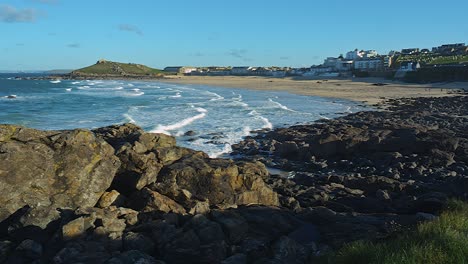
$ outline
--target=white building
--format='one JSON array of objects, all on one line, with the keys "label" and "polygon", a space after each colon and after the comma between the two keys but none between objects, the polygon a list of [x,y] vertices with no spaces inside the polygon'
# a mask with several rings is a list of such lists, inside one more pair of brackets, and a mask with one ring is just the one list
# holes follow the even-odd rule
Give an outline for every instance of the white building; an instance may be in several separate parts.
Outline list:
[{"label": "white building", "polygon": [[335,67],[337,63],[340,60],[337,58],[333,57],[329,57],[324,60],[323,66],[328,67]]},{"label": "white building", "polygon": [[320,75],[325,73],[329,73],[333,71],[333,69],[332,67],[322,66],[312,66],[309,71],[303,74],[303,76],[315,76]]},{"label": "white building", "polygon": [[346,60],[342,59],[337,61],[334,68],[337,69],[335,70],[341,72],[346,71],[350,71],[352,70],[353,60]]},{"label": "white building", "polygon": [[374,58],[378,56],[378,53],[374,50],[368,50],[363,52],[363,57],[366,58]]},{"label": "white building", "polygon": [[236,67],[232,67],[231,72],[232,75],[246,75],[250,73],[250,71],[254,68],[247,66],[238,66]]},{"label": "white building", "polygon": [[355,60],[363,57],[363,52],[358,50],[358,49],[353,50],[355,51],[350,51],[346,53],[346,60]]},{"label": "white building", "polygon": [[379,71],[384,69],[384,62],[382,58],[365,58],[358,60],[354,61],[354,68],[355,70],[366,71]]}]

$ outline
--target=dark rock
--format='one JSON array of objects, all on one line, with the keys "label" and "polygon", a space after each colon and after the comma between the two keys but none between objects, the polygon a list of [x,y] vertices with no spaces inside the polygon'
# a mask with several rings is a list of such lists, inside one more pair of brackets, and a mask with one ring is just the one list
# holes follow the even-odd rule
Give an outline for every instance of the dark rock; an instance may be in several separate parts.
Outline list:
[{"label": "dark rock", "polygon": [[32,240],[25,240],[20,243],[16,249],[16,251],[30,259],[36,259],[40,258],[43,252],[43,248],[42,245]]},{"label": "dark rock", "polygon": [[221,264],[247,264],[247,257],[245,254],[239,253],[234,255],[233,255],[226,259],[221,262]]},{"label": "dark rock", "polygon": [[95,137],[92,132],[85,130],[78,130],[57,132],[51,131],[46,132],[10,125],[0,125],[0,182],[0,192],[10,194],[0,197],[0,202],[4,205],[0,211],[0,222],[25,205],[30,206],[30,210],[23,216],[22,221],[24,225],[35,225],[45,228],[49,222],[60,217],[55,208],[76,208],[80,206],[94,206],[100,197],[110,185],[120,164],[119,160],[113,155],[114,151],[112,147],[101,139]]},{"label": "dark rock", "polygon": [[130,232],[128,232],[123,235],[123,248],[125,251],[138,250],[139,250],[149,255],[153,254],[155,250],[155,245],[151,239],[146,236],[142,234]]}]

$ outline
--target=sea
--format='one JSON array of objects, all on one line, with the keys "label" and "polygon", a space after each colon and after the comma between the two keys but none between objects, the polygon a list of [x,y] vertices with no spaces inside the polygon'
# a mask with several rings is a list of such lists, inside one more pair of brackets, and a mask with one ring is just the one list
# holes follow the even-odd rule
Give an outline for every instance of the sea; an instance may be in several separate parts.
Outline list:
[{"label": "sea", "polygon": [[0,123],[20,125],[43,130],[63,130],[79,128],[91,129],[115,124],[132,123],[142,127],[147,132],[165,133],[176,137],[178,145],[206,152],[211,157],[219,157],[232,152],[231,145],[239,142],[247,136],[254,135],[255,131],[310,123],[322,119],[329,119],[366,109],[353,101],[292,94],[287,92],[269,91],[261,91],[200,85],[185,85],[152,81],[92,80],[56,80],[18,79],[19,74],[0,74]]}]

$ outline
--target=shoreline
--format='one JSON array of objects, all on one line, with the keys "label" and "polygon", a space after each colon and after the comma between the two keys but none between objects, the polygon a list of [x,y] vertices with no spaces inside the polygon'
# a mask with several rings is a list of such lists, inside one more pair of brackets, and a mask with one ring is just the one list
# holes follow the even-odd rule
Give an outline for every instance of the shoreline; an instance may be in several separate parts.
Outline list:
[{"label": "shoreline", "polygon": [[249,76],[175,76],[156,80],[165,83],[203,85],[232,88],[258,90],[261,91],[283,91],[299,95],[316,96],[349,100],[370,105],[376,105],[390,99],[426,97],[433,97],[452,96],[462,92],[462,90],[468,90],[468,83],[459,82],[447,83],[423,84],[412,84],[377,78],[334,79],[298,78],[291,77],[281,78]]},{"label": "shoreline", "polygon": [[363,103],[369,106],[386,106],[385,101],[391,99],[413,98],[424,97],[441,97],[458,95],[468,93],[468,82],[451,82],[420,84],[385,79],[376,77],[354,78],[340,78],[334,77],[330,78],[308,77],[274,77],[252,76],[177,76],[173,75],[160,78],[141,76],[91,76],[76,78],[70,78],[66,76],[55,76],[51,75],[44,78],[46,79],[75,80],[116,80],[169,83],[171,84],[202,85],[225,88],[245,89],[261,91],[281,91],[299,95],[324,97],[325,98],[350,100],[359,103]]},{"label": "shoreline", "polygon": [[[295,259],[313,259],[320,254],[329,253],[355,241],[385,241],[401,233],[415,230],[418,224],[436,219],[452,199],[466,200],[466,188],[468,184],[468,144],[466,128],[468,97],[405,99],[389,102],[389,111],[359,112],[318,124],[302,125],[269,131],[236,144],[235,150],[243,157],[230,159],[210,158],[205,153],[177,146],[175,137],[150,133],[133,124],[115,125],[88,130],[43,131],[14,125],[0,125],[0,175],[0,191],[6,194],[0,200],[5,206],[0,212],[0,239],[6,249],[0,259],[9,263],[50,262],[58,260],[69,263],[82,262],[97,262],[102,263],[142,259],[149,263],[184,263],[194,258],[204,263],[220,263],[225,260],[254,258],[260,249],[264,260],[278,260],[285,248],[292,248]],[[245,241],[262,241],[260,245],[246,246]],[[281,171],[290,171],[294,177],[279,175]],[[276,172],[268,172],[268,167],[277,168]]]}]

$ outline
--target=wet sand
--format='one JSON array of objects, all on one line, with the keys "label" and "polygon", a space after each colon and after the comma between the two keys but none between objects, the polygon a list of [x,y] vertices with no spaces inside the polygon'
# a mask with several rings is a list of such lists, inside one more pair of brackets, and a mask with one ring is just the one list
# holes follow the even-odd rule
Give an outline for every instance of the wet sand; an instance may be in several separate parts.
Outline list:
[{"label": "wet sand", "polygon": [[[173,76],[162,79],[166,82],[184,84],[194,84],[236,88],[243,88],[257,90],[286,91],[292,93],[304,95],[346,99],[373,105],[381,102],[387,99],[404,98],[452,96],[455,91],[463,89],[468,90],[468,83],[459,82],[455,83],[419,84],[411,84],[388,80],[377,78],[333,79],[325,79],[285,78],[276,78],[249,76]],[[376,86],[375,83],[384,83],[384,86]]]}]

